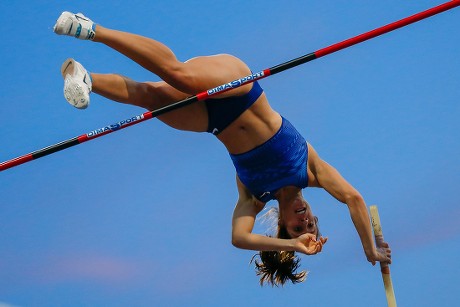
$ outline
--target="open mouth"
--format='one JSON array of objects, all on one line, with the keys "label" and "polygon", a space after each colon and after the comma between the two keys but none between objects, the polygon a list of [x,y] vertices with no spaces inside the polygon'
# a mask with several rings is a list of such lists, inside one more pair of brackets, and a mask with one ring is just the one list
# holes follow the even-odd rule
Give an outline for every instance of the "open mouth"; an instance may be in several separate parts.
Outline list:
[{"label": "open mouth", "polygon": [[300,208],[302,209],[298,209],[294,212],[297,214],[304,214],[306,212],[306,208]]}]

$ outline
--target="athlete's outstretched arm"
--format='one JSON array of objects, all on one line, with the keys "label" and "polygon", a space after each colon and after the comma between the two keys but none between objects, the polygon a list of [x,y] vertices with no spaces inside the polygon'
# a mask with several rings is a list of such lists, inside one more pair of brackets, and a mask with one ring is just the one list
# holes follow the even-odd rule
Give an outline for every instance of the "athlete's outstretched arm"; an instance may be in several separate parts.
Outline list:
[{"label": "athlete's outstretched arm", "polygon": [[252,233],[256,216],[264,207],[263,203],[256,201],[241,181],[237,177],[237,183],[239,194],[239,199],[234,211],[232,222],[232,244],[236,247],[244,249],[260,251],[294,251],[301,252],[308,255],[312,255],[321,251],[323,243],[317,240],[313,234],[305,234],[297,238],[291,239],[280,239]]},{"label": "athlete's outstretched arm", "polygon": [[336,169],[320,158],[312,146],[308,144],[309,159],[308,162],[309,176],[315,185],[323,188],[339,201],[346,204],[349,210],[351,218],[357,231],[363,246],[364,251],[368,260],[374,265],[376,261],[391,262],[391,251],[386,244],[386,248],[378,249],[375,247],[367,207],[363,198],[358,191],[345,180]]}]

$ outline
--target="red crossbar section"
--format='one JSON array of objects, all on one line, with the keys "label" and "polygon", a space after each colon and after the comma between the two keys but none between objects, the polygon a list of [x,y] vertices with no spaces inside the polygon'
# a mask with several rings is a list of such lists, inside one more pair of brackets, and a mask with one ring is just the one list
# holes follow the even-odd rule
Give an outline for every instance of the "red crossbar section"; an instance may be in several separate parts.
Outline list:
[{"label": "red crossbar section", "polygon": [[437,14],[448,10],[456,7],[460,5],[460,0],[456,0],[448,2],[411,16],[384,26],[354,37],[319,50],[315,52],[317,58],[333,53],[337,51],[376,37],[389,32],[427,18]]}]

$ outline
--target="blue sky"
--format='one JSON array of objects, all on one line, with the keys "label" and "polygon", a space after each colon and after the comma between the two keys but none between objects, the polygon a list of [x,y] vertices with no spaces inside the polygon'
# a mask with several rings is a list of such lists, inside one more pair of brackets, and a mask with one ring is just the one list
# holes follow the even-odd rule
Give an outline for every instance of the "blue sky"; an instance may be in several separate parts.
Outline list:
[{"label": "blue sky", "polygon": [[[278,288],[260,287],[249,261],[254,252],[239,250],[230,245],[231,216],[237,196],[234,181],[234,169],[224,148],[212,135],[175,131],[155,119],[2,172],[0,182],[0,306],[236,306],[278,306],[282,304],[306,304],[314,306],[387,306],[379,269],[367,262],[345,206],[321,190],[307,189],[304,194],[319,217],[323,233],[330,238],[321,255],[302,258],[302,268],[310,272],[306,283]],[[460,177],[460,120],[460,42],[459,38],[460,12],[458,8],[260,81],[273,107],[291,121],[326,161],[335,166],[363,195],[368,205],[378,204],[385,237],[393,249],[392,277],[399,306],[452,306],[459,301],[458,286],[460,235],[458,196]],[[51,28],[62,10],[79,11],[105,26],[153,37],[169,45],[181,61],[199,55],[230,53],[242,58],[256,72],[440,4],[436,1],[174,1],[132,1],[57,1],[0,2],[3,35],[0,43],[2,92],[0,100],[3,114],[0,124],[1,162],[145,112],[138,108],[114,103],[93,94],[90,108],[82,112],[69,106],[63,98],[60,66],[67,57],[74,57],[92,72],[120,73],[140,81],[159,79],[105,46],[54,35]],[[264,225],[257,225],[258,232],[266,232]]]}]

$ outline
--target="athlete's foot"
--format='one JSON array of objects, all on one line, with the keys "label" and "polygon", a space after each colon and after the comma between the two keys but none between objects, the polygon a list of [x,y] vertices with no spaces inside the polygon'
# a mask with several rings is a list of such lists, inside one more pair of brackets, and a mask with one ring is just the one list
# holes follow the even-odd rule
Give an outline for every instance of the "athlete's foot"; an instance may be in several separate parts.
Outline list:
[{"label": "athlete's foot", "polygon": [[95,34],[96,24],[88,18],[81,13],[76,14],[66,11],[61,14],[53,28],[53,29],[56,34],[63,35],[73,36],[80,39],[87,40],[94,40]]},{"label": "athlete's foot", "polygon": [[82,65],[73,59],[69,58],[63,64],[61,68],[61,73],[64,79],[64,97],[70,104],[79,109],[84,109],[88,107],[90,100],[89,94],[91,93],[92,87],[92,82],[90,74],[87,71]]}]

